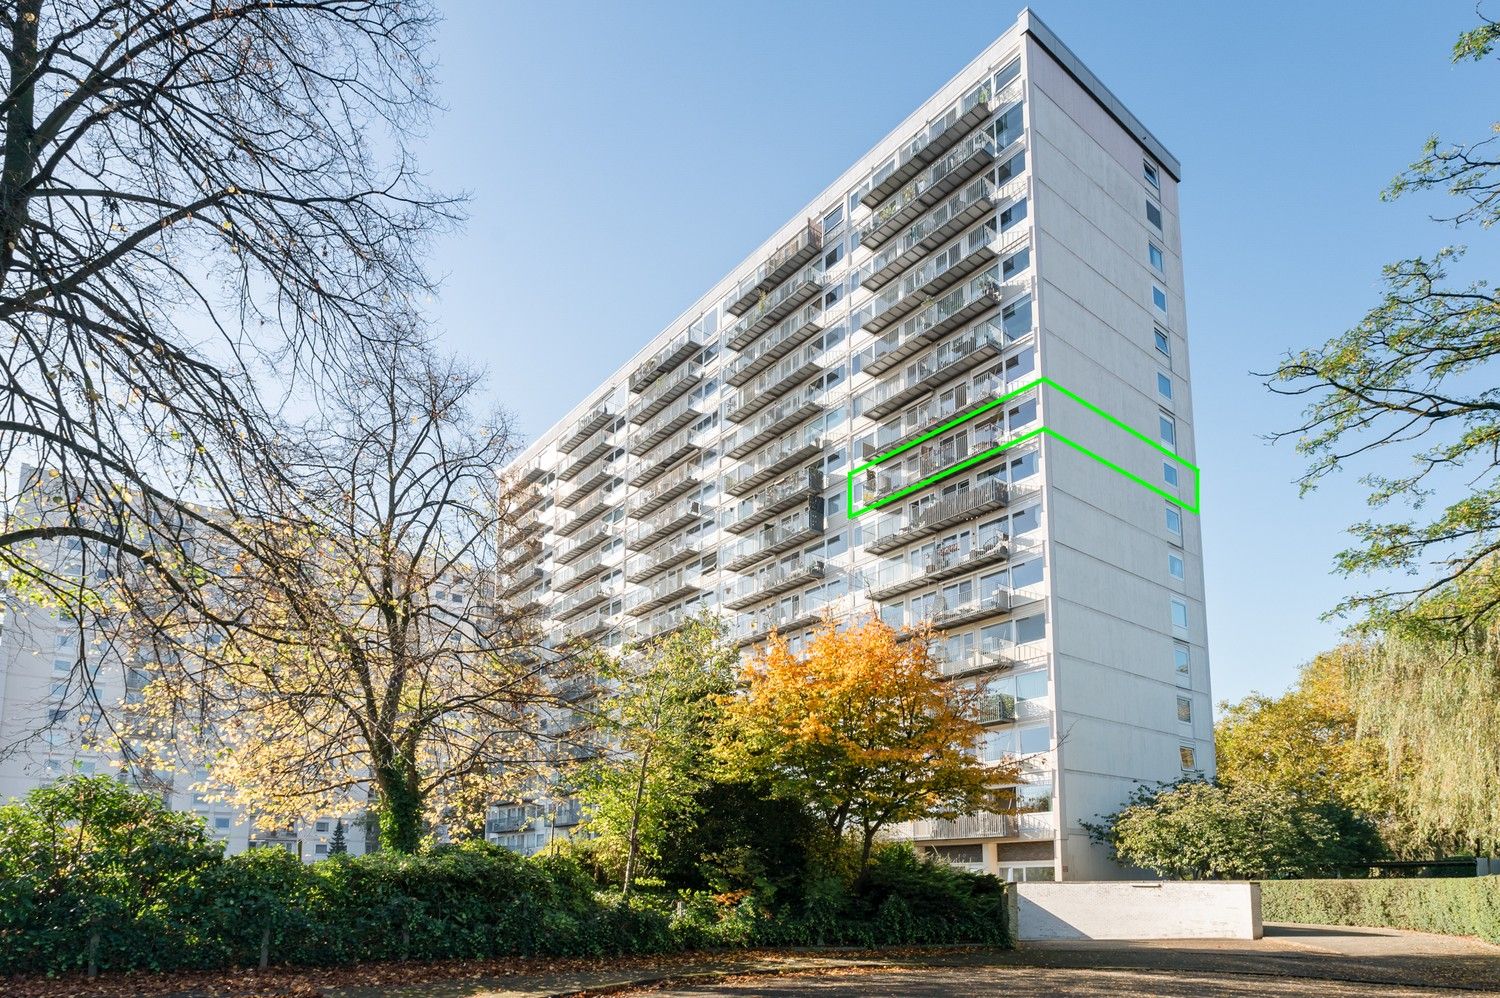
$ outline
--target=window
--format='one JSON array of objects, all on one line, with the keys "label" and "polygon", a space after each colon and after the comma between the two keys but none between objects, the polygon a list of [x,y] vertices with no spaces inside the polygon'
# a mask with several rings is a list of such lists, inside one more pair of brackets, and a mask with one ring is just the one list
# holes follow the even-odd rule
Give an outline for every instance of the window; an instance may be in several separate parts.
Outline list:
[{"label": "window", "polygon": [[1173,399],[1173,385],[1170,376],[1161,372],[1157,372],[1157,390],[1160,397],[1169,401]]},{"label": "window", "polygon": [[325,820],[320,820],[315,822],[315,831],[319,833],[327,833],[330,827],[328,822]]},{"label": "window", "polygon": [[1184,686],[1190,686],[1191,666],[1190,650],[1187,645],[1177,644],[1174,648],[1174,666],[1178,684]]},{"label": "window", "polygon": [[1163,250],[1154,243],[1148,243],[1148,258],[1151,266],[1160,273],[1165,273],[1164,258]]},{"label": "window", "polygon": [[316,843],[314,850],[316,855],[327,855],[328,851],[328,843]]},{"label": "window", "polygon": [[1182,532],[1182,518],[1180,509],[1171,503],[1167,503],[1165,509],[1165,521],[1167,529],[1174,534],[1180,536]]},{"label": "window", "polygon": [[1152,301],[1155,308],[1164,314],[1167,312],[1168,305],[1166,292],[1158,286],[1152,285]]},{"label": "window", "polygon": [[1164,414],[1159,416],[1159,431],[1161,440],[1169,446],[1175,448],[1176,444],[1175,421],[1170,417]]},{"label": "window", "polygon": [[1192,771],[1196,769],[1196,763],[1195,748],[1184,745],[1179,747],[1180,766],[1183,771]]},{"label": "window", "polygon": [[1158,171],[1156,167],[1148,161],[1143,161],[1142,167],[1144,180],[1154,188],[1160,190],[1160,180]]},{"label": "window", "polygon": [[951,864],[961,864],[978,865],[983,863],[983,846],[978,844],[930,846],[924,848],[924,853],[933,858]]},{"label": "window", "polygon": [[1169,552],[1167,557],[1169,575],[1173,578],[1180,581],[1184,580],[1185,576],[1185,566],[1183,558],[1174,552]]},{"label": "window", "polygon": [[1049,726],[1045,725],[1036,725],[1027,727],[1023,727],[1018,730],[1018,748],[1021,755],[1029,755],[1049,751],[1051,743]]},{"label": "window", "polygon": [[1160,207],[1148,198],[1146,201],[1146,217],[1149,222],[1159,230],[1163,227],[1162,213]]},{"label": "window", "polygon": [[1192,700],[1187,697],[1179,696],[1176,698],[1177,710],[1177,718],[1180,722],[1187,723],[1192,723]]},{"label": "window", "polygon": [[232,825],[232,819],[228,817],[220,816],[214,818],[214,826],[217,831],[226,831],[230,829]]},{"label": "window", "polygon": [[1158,328],[1154,330],[1154,341],[1155,349],[1164,356],[1170,358],[1171,354],[1170,344],[1170,340],[1167,333]]},{"label": "window", "polygon": [[1179,484],[1179,475],[1177,467],[1169,462],[1163,462],[1163,480],[1168,484],[1175,487]]},{"label": "window", "polygon": [[1046,635],[1044,615],[1038,615],[1016,620],[1016,639],[1018,643],[1042,640]]},{"label": "window", "polygon": [[1170,607],[1173,629],[1185,632],[1188,626],[1188,609],[1185,601],[1174,597],[1170,599]]}]

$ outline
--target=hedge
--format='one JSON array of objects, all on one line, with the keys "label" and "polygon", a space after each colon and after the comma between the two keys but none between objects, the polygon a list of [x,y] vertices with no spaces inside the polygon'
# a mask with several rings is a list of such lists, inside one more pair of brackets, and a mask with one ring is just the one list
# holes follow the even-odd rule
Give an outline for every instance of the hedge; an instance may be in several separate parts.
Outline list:
[{"label": "hedge", "polygon": [[1315,924],[1397,928],[1436,933],[1479,937],[1500,944],[1500,875],[1468,878],[1392,878],[1320,880],[1282,880],[1262,882],[1262,914],[1265,921]]}]

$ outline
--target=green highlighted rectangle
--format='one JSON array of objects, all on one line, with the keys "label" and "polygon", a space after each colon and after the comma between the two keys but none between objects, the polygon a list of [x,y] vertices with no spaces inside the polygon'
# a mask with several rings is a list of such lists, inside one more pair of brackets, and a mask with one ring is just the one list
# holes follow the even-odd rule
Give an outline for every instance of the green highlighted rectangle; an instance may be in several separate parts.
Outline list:
[{"label": "green highlighted rectangle", "polygon": [[[1039,377],[1033,381],[949,421],[918,437],[851,470],[847,476],[848,504],[851,517],[858,517],[984,462],[1031,439],[1047,435],[1091,458],[1135,483],[1193,513],[1199,513],[1201,501],[1201,476],[1198,468],[1173,451],[1047,377]],[[1039,387],[1049,387],[1087,411],[1128,434],[1193,474],[1192,502],[1147,480],[1056,430],[1045,425],[1029,430],[984,451],[970,456],[954,465],[867,505],[856,508],[854,502],[854,476],[894,458],[929,440],[976,418],[1016,397]]]}]

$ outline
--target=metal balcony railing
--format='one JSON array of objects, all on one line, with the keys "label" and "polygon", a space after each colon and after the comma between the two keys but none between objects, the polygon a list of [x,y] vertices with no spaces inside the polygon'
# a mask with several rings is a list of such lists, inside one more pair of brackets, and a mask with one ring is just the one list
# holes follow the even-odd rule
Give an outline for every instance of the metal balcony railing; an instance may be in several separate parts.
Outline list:
[{"label": "metal balcony railing", "polygon": [[820,430],[809,428],[791,433],[745,459],[725,476],[724,487],[731,495],[742,496],[821,453],[825,441]]},{"label": "metal balcony railing", "polygon": [[618,587],[614,583],[594,582],[560,601],[553,609],[553,616],[561,620],[569,620],[613,598],[618,592]]},{"label": "metal balcony railing", "polygon": [[691,429],[680,431],[648,452],[633,457],[632,466],[635,472],[628,482],[633,487],[643,487],[702,449],[695,435]]},{"label": "metal balcony railing", "polygon": [[575,534],[612,508],[614,504],[599,494],[576,507],[568,519],[554,528],[554,533],[567,537]]},{"label": "metal balcony railing", "polygon": [[736,459],[744,457],[812,417],[825,411],[821,399],[824,390],[816,386],[810,386],[794,395],[782,399],[769,409],[763,411],[750,422],[742,426],[724,442],[729,457]]},{"label": "metal balcony railing", "polygon": [[658,541],[695,524],[710,514],[710,510],[696,499],[678,501],[632,527],[628,536],[629,547],[634,550],[647,548]]},{"label": "metal balcony railing", "polygon": [[989,838],[1035,840],[1052,838],[1054,833],[1054,818],[1050,812],[1032,812],[1028,813],[980,814],[965,816],[950,820],[936,819],[913,822],[913,838],[919,840],[932,840]]},{"label": "metal balcony railing", "polygon": [[630,446],[633,453],[638,453],[655,446],[679,430],[697,421],[703,415],[700,406],[691,396],[680,398],[650,420],[642,425],[631,435]]},{"label": "metal balcony railing", "polygon": [[813,540],[822,533],[825,525],[821,498],[809,500],[808,508],[795,513],[783,515],[780,519],[763,525],[753,534],[736,543],[730,552],[724,567],[731,571],[739,571]]},{"label": "metal balcony railing", "polygon": [[827,600],[820,596],[807,595],[785,599],[775,606],[740,615],[730,628],[729,637],[740,647],[766,640],[774,632],[782,633],[810,626],[818,622],[828,605]]},{"label": "metal balcony railing", "polygon": [[815,343],[807,346],[796,353],[787,357],[743,387],[725,404],[725,418],[738,423],[744,423],[766,407],[821,372],[823,368],[819,360],[822,353],[821,345]]},{"label": "metal balcony railing", "polygon": [[[881,419],[946,382],[951,381],[978,364],[999,356],[1006,342],[1003,330],[998,322],[990,320],[941,345],[938,349],[907,364],[896,374],[855,398],[854,413],[876,419]],[[990,385],[1001,383],[998,378],[988,378]]]},{"label": "metal balcony railing", "polygon": [[582,442],[613,421],[614,415],[606,401],[599,401],[590,406],[586,413],[571,425],[567,432],[558,439],[558,450],[570,455]]},{"label": "metal balcony railing", "polygon": [[723,605],[730,610],[741,610],[777,596],[796,588],[824,577],[826,570],[825,560],[815,556],[806,556],[787,563],[779,563],[757,571],[754,576],[740,579],[728,585],[723,594]]},{"label": "metal balcony railing", "polygon": [[625,612],[634,617],[644,616],[653,611],[702,592],[702,575],[695,569],[675,569],[655,580],[646,589],[634,592],[626,599]]},{"label": "metal balcony railing", "polygon": [[791,509],[815,495],[821,494],[824,484],[824,473],[818,468],[808,468],[772,483],[756,494],[733,515],[726,518],[725,529],[737,534],[742,534],[772,517]]},{"label": "metal balcony railing", "polygon": [[958,193],[939,204],[929,213],[899,235],[889,240],[883,248],[857,270],[856,285],[871,291],[877,291],[953,238],[994,211],[999,201],[996,188],[988,179],[982,178],[969,184]]},{"label": "metal balcony railing", "polygon": [[641,641],[662,637],[682,628],[701,611],[697,608],[681,608],[645,616],[631,628],[630,634],[634,640]]},{"label": "metal balcony railing", "polygon": [[554,579],[553,590],[560,592],[567,592],[605,571],[605,552],[598,551],[580,561],[569,565],[557,573]]},{"label": "metal balcony railing", "polygon": [[921,175],[907,184],[882,203],[860,232],[860,242],[863,246],[877,248],[903,230],[1010,150],[1002,151],[990,136],[978,134],[960,143],[946,156]]},{"label": "metal balcony railing", "polygon": [[658,478],[649,485],[634,493],[631,497],[627,511],[631,517],[637,519],[655,512],[667,503],[701,484],[697,474],[697,469],[691,466],[683,466],[668,474]]},{"label": "metal balcony railing", "polygon": [[741,386],[822,331],[820,303],[814,302],[795,314],[783,320],[771,331],[754,341],[753,346],[732,361],[724,370],[724,378],[731,386]]},{"label": "metal balcony railing", "polygon": [[1001,306],[1004,300],[1017,297],[1031,289],[1030,278],[1004,284],[998,281],[998,267],[993,267],[922,308],[885,333],[859,354],[856,369],[877,376],[882,375],[921,350],[969,322]]},{"label": "metal balcony railing", "polygon": [[678,334],[665,346],[633,371],[629,380],[629,388],[632,393],[641,393],[658,382],[662,377],[702,351],[706,345],[704,335],[696,326]]},{"label": "metal balcony railing", "polygon": [[647,392],[630,405],[629,420],[633,425],[640,425],[655,416],[703,380],[703,366],[695,362],[679,366],[666,375],[651,383]]},{"label": "metal balcony railing", "polygon": [[810,220],[794,236],[775,250],[753,273],[742,280],[730,296],[730,300],[726,307],[731,314],[741,316],[805,263],[817,256],[822,246],[822,226],[817,220]]},{"label": "metal balcony railing", "polygon": [[730,348],[737,351],[742,350],[754,340],[821,292],[823,285],[821,265],[815,262],[785,282],[771,294],[759,299],[755,306],[746,312],[728,332],[727,341]]},{"label": "metal balcony railing", "polygon": [[1012,553],[1006,535],[997,535],[982,545],[976,545],[963,552],[937,553],[916,563],[903,562],[881,566],[870,589],[870,597],[877,601],[884,601],[922,586],[949,579],[1008,560]]},{"label": "metal balcony railing", "polygon": [[555,558],[559,563],[566,564],[578,560],[615,534],[611,523],[599,522],[564,544],[556,553]]},{"label": "metal balcony railing", "polygon": [[971,230],[966,234],[958,237],[925,263],[911,270],[876,296],[856,313],[855,325],[874,335],[878,335],[900,320],[920,308],[987,265],[999,259],[1001,239],[987,223]]},{"label": "metal balcony railing", "polygon": [[678,537],[658,545],[628,559],[626,566],[626,580],[632,583],[641,583],[669,569],[700,557],[703,551],[697,538]]},{"label": "metal balcony railing", "polygon": [[1003,481],[994,480],[966,488],[925,505],[916,513],[887,514],[876,523],[873,535],[864,540],[865,549],[873,553],[884,553],[910,543],[933,532],[1004,507],[1010,500],[1009,486]]}]

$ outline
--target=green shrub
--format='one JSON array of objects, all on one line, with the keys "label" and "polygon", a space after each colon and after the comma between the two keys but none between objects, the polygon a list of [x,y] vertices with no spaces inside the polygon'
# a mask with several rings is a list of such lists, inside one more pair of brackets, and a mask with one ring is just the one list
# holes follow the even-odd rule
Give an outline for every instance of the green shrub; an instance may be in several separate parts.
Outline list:
[{"label": "green shrub", "polygon": [[1500,944],[1500,876],[1465,878],[1314,880],[1267,881],[1262,883],[1262,915],[1266,921],[1397,928],[1445,934],[1476,936]]}]

